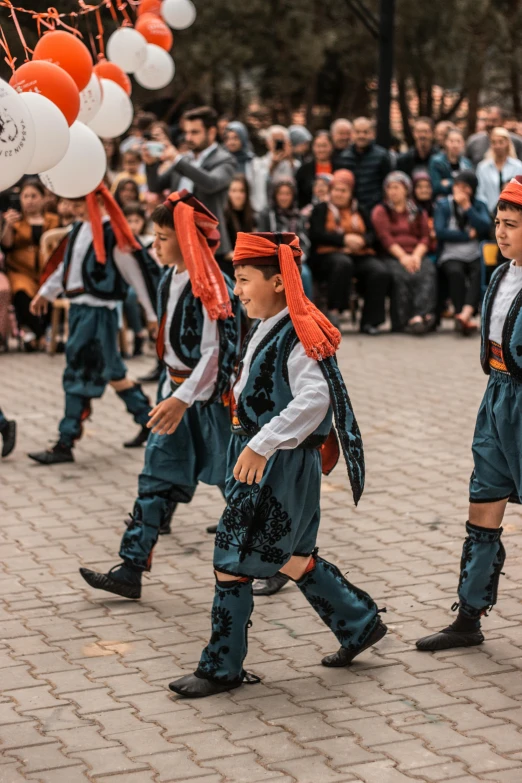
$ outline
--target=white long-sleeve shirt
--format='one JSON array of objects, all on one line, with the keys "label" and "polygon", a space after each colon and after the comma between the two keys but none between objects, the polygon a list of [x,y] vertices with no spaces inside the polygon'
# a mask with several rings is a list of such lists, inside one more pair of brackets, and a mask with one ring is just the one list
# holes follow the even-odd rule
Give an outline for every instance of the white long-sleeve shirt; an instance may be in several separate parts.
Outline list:
[{"label": "white long-sleeve shirt", "polygon": [[522,288],[522,266],[517,266],[513,260],[498,287],[493,303],[490,319],[489,333],[488,339],[501,345],[504,324],[511,305],[514,299]]},{"label": "white long-sleeve shirt", "polygon": [[[188,378],[170,396],[170,380],[168,375],[162,391],[162,397],[173,396],[190,406],[196,401],[205,402],[210,398],[214,390],[218,372],[219,348],[219,335],[217,322],[210,319],[205,308],[203,308],[204,320],[200,350],[202,356]],[[170,284],[167,305],[164,335],[164,343],[165,349],[163,360],[173,370],[186,371],[191,369],[178,358],[170,342],[170,330],[175,310],[181,295],[189,280],[188,270],[178,274],[174,271]]]},{"label": "white long-sleeve shirt", "polygon": [[[278,449],[287,450],[296,448],[316,429],[326,416],[330,405],[330,399],[328,386],[317,361],[307,356],[301,343],[297,343],[288,357],[288,376],[293,399],[281,413],[270,420],[250,441],[248,445],[252,450],[268,459]],[[290,311],[286,308],[278,314],[261,322],[249,343],[244,357],[241,375],[234,386],[233,392],[236,402],[246,385],[254,352],[267,334]]]},{"label": "white long-sleeve shirt", "polygon": [[[115,247],[113,253],[114,260],[119,271],[126,282],[135,289],[139,301],[146,313],[147,321],[152,322],[158,321],[138,262],[132,254],[123,252]],[[82,225],[77,234],[74,242],[66,287],[66,292],[83,288],[83,277],[82,272],[84,259],[93,240],[91,224],[86,221]],[[45,282],[38,292],[50,301],[54,301],[64,290],[63,285],[64,262],[61,262],[55,271]],[[107,300],[85,293],[73,298],[74,304],[82,304],[94,307],[105,307],[111,309],[115,309],[119,303],[114,300]]]}]

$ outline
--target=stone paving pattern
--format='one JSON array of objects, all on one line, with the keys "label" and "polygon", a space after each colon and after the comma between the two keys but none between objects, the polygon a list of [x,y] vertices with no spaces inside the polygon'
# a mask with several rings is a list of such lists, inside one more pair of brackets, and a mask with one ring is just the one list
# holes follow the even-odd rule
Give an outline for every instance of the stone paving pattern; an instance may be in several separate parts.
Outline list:
[{"label": "stone paving pattern", "polygon": [[[272,599],[257,599],[247,664],[264,682],[201,701],[177,701],[166,688],[168,681],[194,668],[209,632],[209,608],[213,592],[212,541],[204,529],[218,518],[223,505],[217,492],[202,485],[193,503],[176,514],[174,535],[160,539],[141,602],[111,599],[88,588],[77,573],[80,564],[104,568],[114,565],[125,514],[131,510],[144,451],[123,450],[121,442],[136,429],[111,389],[95,406],[73,465],[44,468],[31,463],[24,453],[49,443],[62,412],[62,356],[8,354],[0,357],[0,405],[19,422],[18,450],[0,465],[0,782],[193,783],[374,783],[522,781],[522,614],[519,600],[522,577],[522,535],[520,513],[512,506],[506,519],[504,540],[508,554],[498,608],[485,621],[488,642],[480,648],[423,655],[414,650],[414,639],[445,624],[453,602],[467,505],[467,483],[471,468],[470,446],[476,410],[486,382],[478,362],[478,339],[459,340],[450,332],[420,339],[388,335],[371,339],[349,334],[343,342],[340,361],[363,434],[367,457],[367,488],[357,511],[352,506],[344,466],[323,482],[321,550],[387,608],[388,637],[348,669],[328,670],[318,664],[322,655],[336,650],[337,642],[293,585]],[[132,375],[149,370],[153,360],[145,358],[131,362]]]}]

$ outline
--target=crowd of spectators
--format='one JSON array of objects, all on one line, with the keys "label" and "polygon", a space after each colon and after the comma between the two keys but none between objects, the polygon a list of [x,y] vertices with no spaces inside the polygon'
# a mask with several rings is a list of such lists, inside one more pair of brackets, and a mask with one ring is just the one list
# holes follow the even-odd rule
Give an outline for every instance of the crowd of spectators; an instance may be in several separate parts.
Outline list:
[{"label": "crowd of spectators", "polygon": [[[224,273],[232,274],[232,255],[238,231],[295,232],[300,238],[303,255],[302,279],[305,290],[338,326],[348,316],[356,319],[362,334],[378,335],[389,315],[392,331],[423,335],[438,328],[443,314],[453,316],[457,331],[470,335],[477,327],[476,317],[481,297],[481,241],[494,237],[494,211],[503,185],[522,171],[522,137],[506,126],[498,106],[488,108],[476,133],[466,140],[461,130],[449,121],[435,123],[423,116],[412,121],[413,145],[398,152],[377,145],[373,121],[365,117],[335,120],[329,128],[312,133],[303,125],[267,125],[254,110],[242,121],[226,117],[219,118],[212,108],[202,107],[185,112],[176,126],[170,127],[150,112],[139,112],[129,133],[123,140],[104,140],[108,160],[106,180],[134,232],[146,247],[153,242],[149,220],[152,210],[170,192],[188,189],[218,217],[222,239],[216,257]],[[35,178],[28,178],[0,196],[0,346],[6,346],[8,334],[18,333],[26,350],[43,349],[50,318],[32,316],[28,307],[50,254],[75,220],[75,202],[54,197]],[[134,335],[133,352],[140,354],[146,332],[141,310],[131,289],[123,308],[127,322]]]}]

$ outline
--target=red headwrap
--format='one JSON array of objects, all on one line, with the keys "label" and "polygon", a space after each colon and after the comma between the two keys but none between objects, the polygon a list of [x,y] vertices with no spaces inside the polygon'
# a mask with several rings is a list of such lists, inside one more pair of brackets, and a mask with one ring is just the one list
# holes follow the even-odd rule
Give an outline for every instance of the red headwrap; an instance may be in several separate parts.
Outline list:
[{"label": "red headwrap", "polygon": [[211,320],[226,319],[232,315],[232,307],[226,283],[213,254],[220,244],[220,235],[218,229],[218,221],[212,213],[187,190],[171,193],[164,205],[173,212],[173,222],[177,238],[189,276],[194,296],[200,299]]},{"label": "red headwrap", "polygon": [[505,201],[511,203],[522,206],[522,176],[516,176],[509,181],[500,194],[499,200]]},{"label": "red headwrap", "polygon": [[263,266],[272,265],[279,265],[284,283],[287,303],[291,319],[299,339],[309,357],[319,361],[335,354],[341,339],[340,333],[305,295],[299,269],[302,252],[299,243],[299,239],[294,233],[246,233],[238,232],[233,260],[234,266],[245,265]]},{"label": "red headwrap", "polygon": [[345,169],[338,169],[333,173],[331,182],[331,186],[337,183],[342,184],[348,185],[353,192],[355,185],[355,177],[353,173],[349,170]]},{"label": "red headwrap", "polygon": [[105,185],[101,185],[86,196],[86,202],[93,235],[93,245],[97,261],[102,264],[106,264],[106,252],[103,231],[102,217],[97,197],[101,196],[113,230],[118,248],[124,252],[141,247],[132,232],[121,209]]}]

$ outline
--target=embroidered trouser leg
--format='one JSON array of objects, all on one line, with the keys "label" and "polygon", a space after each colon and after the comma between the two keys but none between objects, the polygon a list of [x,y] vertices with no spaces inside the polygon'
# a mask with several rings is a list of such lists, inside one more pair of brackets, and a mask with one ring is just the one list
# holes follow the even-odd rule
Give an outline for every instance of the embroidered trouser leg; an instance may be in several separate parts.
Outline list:
[{"label": "embroidered trouser leg", "polygon": [[349,649],[359,649],[371,633],[377,621],[378,613],[377,607],[370,595],[348,582],[337,567],[318,556],[315,556],[315,566],[296,582],[304,596],[323,621],[333,632],[342,646]]},{"label": "embroidered trouser leg", "polygon": [[190,503],[199,482],[219,486],[222,491],[225,484],[225,455],[229,434],[228,413],[220,403],[204,407],[196,403],[187,410],[174,434],[170,435],[150,434],[145,451],[145,462],[138,481],[138,494],[132,515],[133,521],[124,533],[120,548],[120,556],[125,560],[142,569],[150,569],[153,549],[157,541],[161,524],[170,518],[176,503]]},{"label": "embroidered trouser leg", "polygon": [[116,392],[125,405],[127,410],[133,417],[135,422],[143,427],[149,420],[149,413],[151,409],[150,401],[143,391],[141,385],[135,383],[132,387]]},{"label": "embroidered trouser leg", "polygon": [[486,610],[497,602],[497,596],[500,573],[505,560],[505,550],[501,540],[502,528],[494,530],[473,525],[468,522],[466,526],[467,535],[463,547],[458,591],[460,612],[470,617],[477,618]]},{"label": "embroidered trouser leg", "polygon": [[65,411],[64,416],[60,422],[59,427],[60,441],[64,446],[73,447],[76,440],[80,439],[83,431],[83,423],[89,416],[91,412],[90,399],[75,394],[65,393]]},{"label": "embroidered trouser leg", "polygon": [[249,621],[253,608],[252,581],[247,578],[231,582],[216,581],[214,600],[211,615],[211,638],[202,653],[196,673],[206,679],[230,682],[242,681],[243,677],[243,663],[247,654],[248,645],[247,638]]}]

